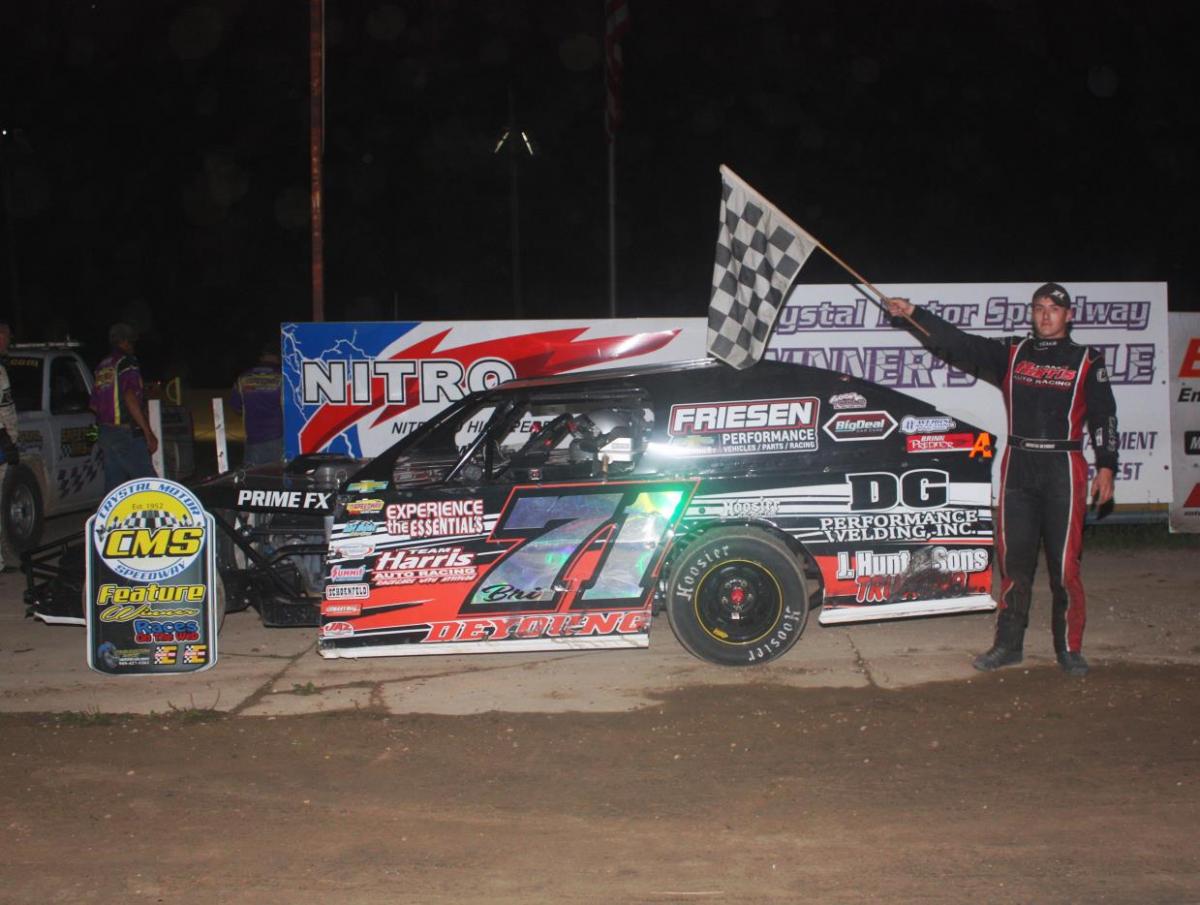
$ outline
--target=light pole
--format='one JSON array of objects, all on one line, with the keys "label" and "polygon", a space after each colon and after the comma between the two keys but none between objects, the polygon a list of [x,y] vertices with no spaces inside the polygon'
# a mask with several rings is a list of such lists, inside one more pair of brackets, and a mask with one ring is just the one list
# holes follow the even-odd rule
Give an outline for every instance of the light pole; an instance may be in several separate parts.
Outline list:
[{"label": "light pole", "polygon": [[494,146],[493,153],[498,154],[507,147],[509,158],[510,188],[510,231],[513,304],[514,317],[520,319],[523,315],[523,304],[521,276],[518,158],[524,156],[533,157],[535,152],[532,141],[526,132],[518,128],[515,107],[515,94],[510,83],[508,90],[508,103],[509,113],[508,124]]}]

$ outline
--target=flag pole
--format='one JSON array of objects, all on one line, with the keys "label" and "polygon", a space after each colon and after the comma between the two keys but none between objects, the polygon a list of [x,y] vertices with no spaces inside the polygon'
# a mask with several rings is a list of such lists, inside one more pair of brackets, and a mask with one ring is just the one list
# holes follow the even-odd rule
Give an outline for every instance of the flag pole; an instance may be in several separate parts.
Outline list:
[{"label": "flag pole", "polygon": [[[887,296],[850,266],[842,259],[816,238],[809,234],[816,246],[850,274],[860,284],[865,285],[879,297],[872,300],[883,310],[888,313],[882,302]],[[924,335],[928,337],[929,333],[926,329],[917,324],[909,315],[902,315],[903,319],[907,321],[914,328]]]}]

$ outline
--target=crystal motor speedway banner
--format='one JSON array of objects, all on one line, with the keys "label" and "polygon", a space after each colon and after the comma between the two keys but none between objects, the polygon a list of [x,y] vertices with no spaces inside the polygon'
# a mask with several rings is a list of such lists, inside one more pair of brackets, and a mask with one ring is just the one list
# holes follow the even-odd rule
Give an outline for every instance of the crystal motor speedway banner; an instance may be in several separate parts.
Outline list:
[{"label": "crystal motor speedway banner", "polygon": [[110,491],[86,525],[86,618],[89,667],[99,672],[116,675],[194,672],[212,667],[217,660],[217,604],[212,593],[217,582],[213,520],[188,488],[165,479],[151,478],[129,481]]},{"label": "crystal motor speedway banner", "polygon": [[[995,434],[1002,450],[1007,433],[1002,395],[996,387],[942,363],[904,329],[892,327],[886,314],[850,285],[801,285],[794,288],[780,317],[766,357],[838,370],[905,392]],[[1074,300],[1073,341],[1103,350],[1118,407],[1120,456],[1116,493],[1117,504],[1165,503],[1172,499],[1168,407],[1167,287],[1165,283],[1065,283]],[[975,284],[897,284],[880,286],[881,291],[926,307],[970,333],[995,337],[1029,333],[1030,296],[1040,283],[983,283]],[[1085,455],[1091,463],[1090,438],[1085,441]],[[1000,469],[995,468],[992,480],[998,484]]]},{"label": "crystal motor speedway banner", "polygon": [[605,320],[334,323],[289,323],[282,326],[286,457],[325,450],[372,458],[466,393],[492,387],[508,379],[582,371],[608,366],[685,360],[704,356],[705,326],[703,319],[650,318]]},{"label": "crystal motor speedway banner", "polygon": [[1171,353],[1170,357],[1171,441],[1173,464],[1174,494],[1169,514],[1170,530],[1177,532],[1200,533],[1200,313],[1171,313],[1170,318]]}]

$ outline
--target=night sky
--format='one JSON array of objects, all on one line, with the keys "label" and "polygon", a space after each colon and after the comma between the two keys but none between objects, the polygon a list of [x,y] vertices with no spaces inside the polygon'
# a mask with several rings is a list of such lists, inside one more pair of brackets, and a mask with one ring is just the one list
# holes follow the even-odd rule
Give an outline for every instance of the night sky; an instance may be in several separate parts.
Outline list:
[{"label": "night sky", "polygon": [[[624,41],[624,122],[617,136],[619,314],[701,316],[707,311],[719,196],[718,164],[726,163],[874,282],[1167,280],[1173,310],[1200,309],[1192,210],[1197,196],[1196,5],[1152,2],[831,2],[630,0],[630,29]],[[196,385],[227,384],[284,321],[311,319],[308,160],[308,4],[302,0],[94,0],[0,2],[0,122],[6,183],[0,315],[21,326],[18,339],[80,337],[95,361],[109,321],[127,319],[145,330],[139,349],[150,377],[182,372]],[[326,320],[506,317],[513,313],[510,158],[493,152],[513,106],[537,153],[518,159],[523,312],[530,317],[607,315],[607,219],[602,1],[326,0]],[[801,282],[841,282],[843,272],[818,253],[801,272]]]}]

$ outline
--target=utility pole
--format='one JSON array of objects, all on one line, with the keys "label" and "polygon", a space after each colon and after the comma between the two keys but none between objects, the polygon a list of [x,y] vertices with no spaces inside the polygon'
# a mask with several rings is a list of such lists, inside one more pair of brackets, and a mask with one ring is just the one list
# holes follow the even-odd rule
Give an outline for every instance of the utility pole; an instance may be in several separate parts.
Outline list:
[{"label": "utility pole", "polygon": [[324,100],[324,0],[310,0],[310,170],[312,293],[312,318],[314,322],[322,322],[325,315],[323,253],[323,180],[322,160],[323,156]]}]

